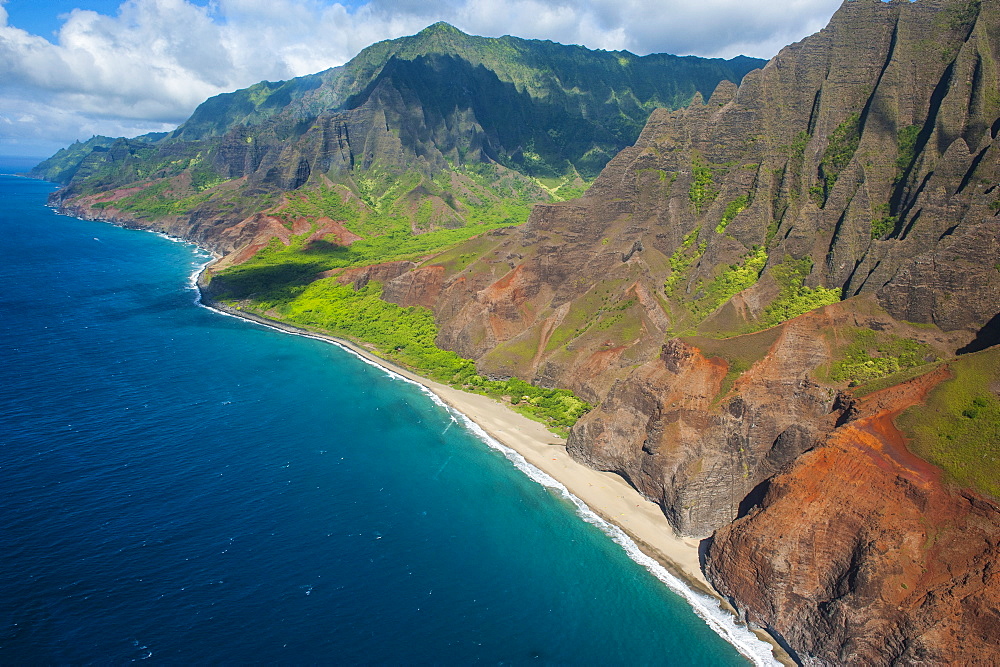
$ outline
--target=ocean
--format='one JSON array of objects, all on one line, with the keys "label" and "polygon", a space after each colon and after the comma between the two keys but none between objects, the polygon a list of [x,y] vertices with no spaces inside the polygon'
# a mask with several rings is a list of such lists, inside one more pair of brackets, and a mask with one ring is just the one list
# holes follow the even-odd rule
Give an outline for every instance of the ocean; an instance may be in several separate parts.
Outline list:
[{"label": "ocean", "polygon": [[58,215],[43,205],[53,184],[0,175],[2,254],[0,265],[0,481],[0,554],[0,664],[119,664],[139,660],[169,663],[736,665],[748,663],[694,609],[582,513],[561,491],[538,483],[424,391],[328,343],[283,333],[199,307],[192,276],[209,258],[196,247],[157,235]]}]

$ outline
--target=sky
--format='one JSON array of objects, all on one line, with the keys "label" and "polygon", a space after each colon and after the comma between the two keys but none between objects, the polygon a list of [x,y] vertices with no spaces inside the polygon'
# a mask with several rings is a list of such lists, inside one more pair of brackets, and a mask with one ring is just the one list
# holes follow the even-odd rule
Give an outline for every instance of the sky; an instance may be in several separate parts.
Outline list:
[{"label": "sky", "polygon": [[266,80],[277,81],[320,71],[346,62],[371,42],[413,34],[441,19],[470,34],[545,39],[599,49],[729,58],[741,54],[770,59],[783,46],[822,29],[842,0],[505,0],[150,0],[0,0],[0,156],[46,157],[62,147],[94,135],[125,136],[174,129],[206,98]]}]

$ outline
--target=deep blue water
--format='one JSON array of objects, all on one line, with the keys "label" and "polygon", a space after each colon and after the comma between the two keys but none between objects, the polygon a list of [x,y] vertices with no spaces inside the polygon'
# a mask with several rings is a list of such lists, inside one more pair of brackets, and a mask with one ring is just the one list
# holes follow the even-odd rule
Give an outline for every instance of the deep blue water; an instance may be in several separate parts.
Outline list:
[{"label": "deep blue water", "polygon": [[691,606],[632,560],[600,529],[581,520],[570,502],[528,478],[419,390],[327,343],[280,333],[198,307],[188,277],[206,258],[193,247],[150,234],[56,215],[42,205],[52,185],[0,175],[0,483],[0,663],[120,663],[144,659],[169,663],[742,664],[746,661],[691,610]]}]

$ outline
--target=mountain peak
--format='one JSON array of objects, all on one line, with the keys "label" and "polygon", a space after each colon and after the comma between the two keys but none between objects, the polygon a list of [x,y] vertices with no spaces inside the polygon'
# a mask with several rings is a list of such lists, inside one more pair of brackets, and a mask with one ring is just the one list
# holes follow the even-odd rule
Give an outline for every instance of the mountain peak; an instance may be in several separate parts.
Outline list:
[{"label": "mountain peak", "polygon": [[418,33],[418,36],[423,36],[425,37],[439,35],[458,35],[467,36],[467,34],[448,23],[443,21],[439,21],[426,27]]}]

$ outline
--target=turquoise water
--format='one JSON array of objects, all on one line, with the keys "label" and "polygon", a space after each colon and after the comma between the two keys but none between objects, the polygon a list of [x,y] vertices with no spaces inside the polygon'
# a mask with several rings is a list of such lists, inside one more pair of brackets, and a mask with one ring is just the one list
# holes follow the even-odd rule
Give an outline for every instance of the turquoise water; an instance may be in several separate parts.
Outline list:
[{"label": "turquoise water", "polygon": [[423,392],[327,343],[280,333],[199,307],[189,277],[207,258],[194,247],[151,234],[56,215],[43,206],[50,184],[0,175],[2,246],[0,425],[1,522],[0,663],[120,663],[144,659],[169,663],[596,664],[732,665],[748,662],[678,596],[640,565],[557,491],[537,484]]}]

